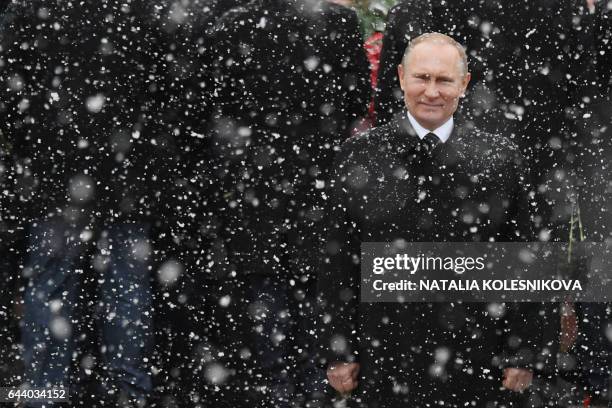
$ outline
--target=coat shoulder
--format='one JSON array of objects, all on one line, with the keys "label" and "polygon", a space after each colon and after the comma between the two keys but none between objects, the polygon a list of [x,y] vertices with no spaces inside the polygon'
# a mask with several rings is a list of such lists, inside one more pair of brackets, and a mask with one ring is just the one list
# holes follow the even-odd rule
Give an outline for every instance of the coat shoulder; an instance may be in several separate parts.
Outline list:
[{"label": "coat shoulder", "polygon": [[517,144],[512,140],[504,135],[483,131],[479,129],[471,129],[468,131],[464,131],[461,138],[464,148],[462,149],[467,156],[476,163],[480,163],[484,167],[491,167],[506,166],[512,163],[512,166],[520,166],[523,161],[523,157]]},{"label": "coat shoulder", "polygon": [[477,129],[473,131],[474,136],[480,140],[484,141],[488,145],[494,150],[503,151],[510,153],[516,154],[520,155],[520,151],[518,145],[508,137],[500,134],[488,132]]},{"label": "coat shoulder", "polygon": [[345,154],[354,154],[359,153],[368,155],[379,150],[380,147],[386,145],[390,136],[395,130],[392,123],[388,123],[365,131],[357,135],[351,137],[342,143],[340,150]]},{"label": "coat shoulder", "polygon": [[335,164],[337,169],[349,166],[359,166],[363,169],[369,169],[373,171],[377,171],[383,163],[388,162],[393,155],[393,144],[390,140],[395,130],[392,124],[386,124],[363,132],[346,140],[340,147],[340,149],[335,158]]}]

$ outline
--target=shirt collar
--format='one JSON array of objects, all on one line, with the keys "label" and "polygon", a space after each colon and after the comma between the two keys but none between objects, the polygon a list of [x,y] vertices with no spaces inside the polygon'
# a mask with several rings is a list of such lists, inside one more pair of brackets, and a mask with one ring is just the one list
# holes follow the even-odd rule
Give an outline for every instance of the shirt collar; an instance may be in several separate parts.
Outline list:
[{"label": "shirt collar", "polygon": [[421,126],[413,116],[407,110],[407,115],[411,125],[417,134],[420,139],[422,139],[429,133],[433,133],[439,138],[442,143],[445,143],[449,138],[453,129],[454,123],[452,115],[444,124],[432,131],[428,130]]}]

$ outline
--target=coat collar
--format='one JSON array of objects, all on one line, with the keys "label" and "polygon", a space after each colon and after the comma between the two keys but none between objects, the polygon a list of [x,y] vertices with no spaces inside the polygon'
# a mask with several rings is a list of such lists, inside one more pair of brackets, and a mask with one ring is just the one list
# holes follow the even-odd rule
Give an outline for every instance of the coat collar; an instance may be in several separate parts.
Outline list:
[{"label": "coat collar", "polygon": [[[461,115],[456,113],[454,117],[454,125],[453,130],[447,142],[438,144],[433,152],[433,154],[437,161],[443,162],[449,164],[460,162],[466,160],[466,149],[469,149],[470,126],[468,121]],[[384,126],[388,127],[384,133],[387,139],[386,151],[393,152],[401,157],[411,154],[414,150],[419,142],[419,138],[415,131],[411,125],[406,114],[400,113],[390,122]]]},{"label": "coat collar", "polygon": [[441,142],[446,142],[450,136],[454,127],[454,118],[452,117],[450,118],[443,124],[434,130],[429,130],[425,128],[413,117],[409,111],[406,114],[413,128],[416,132],[419,138],[423,139],[426,134],[432,133],[436,135]]},{"label": "coat collar", "polygon": [[[407,115],[406,111],[403,111],[396,115],[394,119],[390,122],[389,137],[390,145],[403,151],[409,151],[413,149],[419,141],[419,137],[410,122]],[[454,124],[453,129],[446,143],[439,144],[437,148],[450,144],[454,144],[462,140],[464,135],[466,122],[461,115],[456,114],[454,117]]]}]

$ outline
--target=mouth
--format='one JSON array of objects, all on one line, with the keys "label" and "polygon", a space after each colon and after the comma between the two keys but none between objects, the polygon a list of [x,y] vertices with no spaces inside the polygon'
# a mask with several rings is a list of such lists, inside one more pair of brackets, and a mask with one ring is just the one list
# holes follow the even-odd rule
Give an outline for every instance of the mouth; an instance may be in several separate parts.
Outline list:
[{"label": "mouth", "polygon": [[445,105],[441,104],[431,103],[423,102],[419,102],[419,104],[430,108],[441,108]]}]

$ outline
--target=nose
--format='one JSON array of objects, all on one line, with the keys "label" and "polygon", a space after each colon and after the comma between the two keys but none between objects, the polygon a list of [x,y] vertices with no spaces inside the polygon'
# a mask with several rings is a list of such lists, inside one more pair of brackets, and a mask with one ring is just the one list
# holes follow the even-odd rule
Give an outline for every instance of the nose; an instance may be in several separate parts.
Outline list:
[{"label": "nose", "polygon": [[432,99],[437,98],[440,94],[439,90],[435,82],[436,81],[430,81],[427,85],[426,89],[425,90],[425,96]]}]

